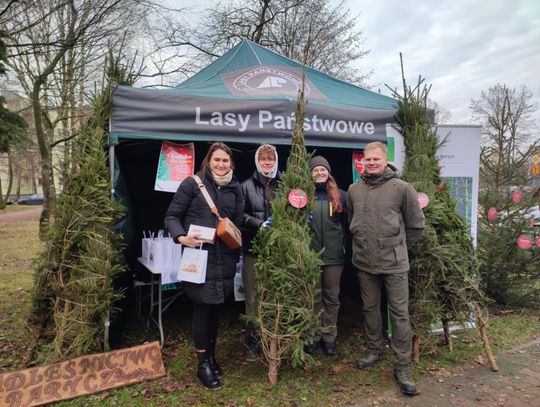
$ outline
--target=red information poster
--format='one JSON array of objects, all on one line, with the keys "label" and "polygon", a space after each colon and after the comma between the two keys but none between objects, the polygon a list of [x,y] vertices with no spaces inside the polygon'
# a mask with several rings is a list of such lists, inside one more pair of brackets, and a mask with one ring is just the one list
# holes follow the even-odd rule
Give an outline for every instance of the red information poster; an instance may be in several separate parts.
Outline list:
[{"label": "red information poster", "polygon": [[352,154],[352,161],[353,181],[354,183],[358,182],[364,170],[364,155],[362,151],[360,151],[354,150]]},{"label": "red information poster", "polygon": [[182,181],[186,178],[194,174],[194,163],[195,159],[194,144],[192,143],[182,145],[164,141],[161,149],[156,177],[154,190],[158,191],[175,192]]}]

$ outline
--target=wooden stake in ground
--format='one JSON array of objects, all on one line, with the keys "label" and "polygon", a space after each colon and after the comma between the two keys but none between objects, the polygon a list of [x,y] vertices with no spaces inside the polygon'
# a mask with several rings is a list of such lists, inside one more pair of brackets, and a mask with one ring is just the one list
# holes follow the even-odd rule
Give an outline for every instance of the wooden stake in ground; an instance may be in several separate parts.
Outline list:
[{"label": "wooden stake in ground", "polygon": [[494,356],[491,349],[489,338],[487,334],[486,328],[485,326],[486,320],[478,304],[475,303],[473,308],[476,316],[479,331],[482,339],[485,352],[490,364],[492,370],[497,371],[499,370]]}]

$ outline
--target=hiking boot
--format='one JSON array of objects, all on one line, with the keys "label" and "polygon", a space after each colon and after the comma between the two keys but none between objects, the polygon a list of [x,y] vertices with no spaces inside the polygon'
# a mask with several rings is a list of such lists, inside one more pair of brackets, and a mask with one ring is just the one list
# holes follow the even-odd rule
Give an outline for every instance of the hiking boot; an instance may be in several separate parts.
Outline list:
[{"label": "hiking boot", "polygon": [[332,356],[336,355],[337,351],[336,350],[336,346],[335,342],[329,342],[323,341],[323,350],[325,355]]},{"label": "hiking boot", "polygon": [[216,376],[211,366],[210,361],[208,357],[199,361],[197,372],[197,377],[203,386],[210,390],[217,390],[221,388],[221,382]]},{"label": "hiking boot", "polygon": [[408,395],[414,395],[418,394],[416,388],[416,386],[409,369],[404,370],[394,370],[394,375],[400,387],[401,393]]},{"label": "hiking boot", "polygon": [[246,361],[254,361],[258,359],[259,355],[259,345],[260,339],[257,333],[251,332],[246,338],[245,346],[246,348],[244,352],[244,357]]},{"label": "hiking boot", "polygon": [[381,354],[367,353],[366,355],[357,361],[357,367],[360,369],[370,368],[376,365],[384,359],[383,354]]},{"label": "hiking boot", "polygon": [[311,355],[315,354],[320,345],[320,342],[313,342],[308,345],[305,345],[304,348],[304,352]]}]

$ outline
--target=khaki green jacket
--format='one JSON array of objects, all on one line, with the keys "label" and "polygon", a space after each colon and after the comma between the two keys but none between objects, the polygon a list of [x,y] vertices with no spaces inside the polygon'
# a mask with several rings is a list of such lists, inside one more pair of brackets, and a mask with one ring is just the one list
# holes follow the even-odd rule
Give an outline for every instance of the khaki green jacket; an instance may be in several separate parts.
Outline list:
[{"label": "khaki green jacket", "polygon": [[347,195],[347,213],[353,240],[352,245],[352,263],[357,269],[374,274],[389,274],[406,272],[410,269],[407,248],[412,246],[421,236],[424,228],[424,216],[417,199],[417,193],[413,186],[397,178],[396,172],[388,166],[383,174],[376,176],[370,176],[365,173],[360,181],[350,186]]}]

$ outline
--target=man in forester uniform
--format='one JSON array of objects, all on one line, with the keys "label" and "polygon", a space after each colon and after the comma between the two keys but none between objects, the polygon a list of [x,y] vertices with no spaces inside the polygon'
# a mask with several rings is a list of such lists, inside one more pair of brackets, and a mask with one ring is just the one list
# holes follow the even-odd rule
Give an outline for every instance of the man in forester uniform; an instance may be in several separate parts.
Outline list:
[{"label": "man in forester uniform", "polygon": [[350,186],[347,195],[347,210],[353,242],[352,264],[357,268],[363,306],[364,328],[367,341],[367,352],[357,363],[358,368],[362,369],[371,367],[383,360],[383,342],[380,306],[381,288],[383,283],[386,290],[392,325],[391,346],[395,355],[394,374],[402,392],[408,395],[417,395],[416,386],[410,371],[412,340],[408,307],[409,298],[408,281],[409,262],[407,250],[421,237],[424,227],[424,216],[417,199],[417,193],[412,185],[398,179],[395,168],[388,164],[386,144],[378,142],[366,144],[364,151],[365,170],[359,182]]}]

